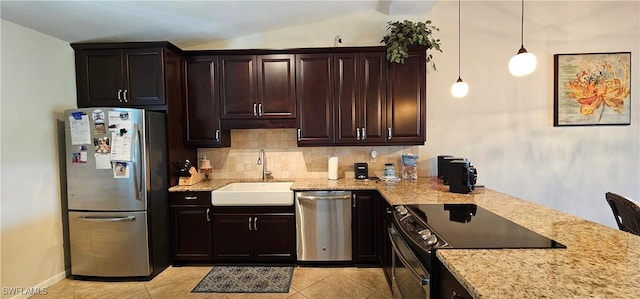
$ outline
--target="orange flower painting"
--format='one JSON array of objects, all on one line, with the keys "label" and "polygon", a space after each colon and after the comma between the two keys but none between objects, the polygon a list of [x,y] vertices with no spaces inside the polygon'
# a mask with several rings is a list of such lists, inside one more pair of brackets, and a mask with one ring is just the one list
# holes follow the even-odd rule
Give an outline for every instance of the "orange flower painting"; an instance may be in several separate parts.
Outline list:
[{"label": "orange flower painting", "polygon": [[555,64],[555,102],[554,125],[558,126],[569,125],[630,125],[630,74],[631,52],[624,53],[574,54],[558,54],[554,56]]}]

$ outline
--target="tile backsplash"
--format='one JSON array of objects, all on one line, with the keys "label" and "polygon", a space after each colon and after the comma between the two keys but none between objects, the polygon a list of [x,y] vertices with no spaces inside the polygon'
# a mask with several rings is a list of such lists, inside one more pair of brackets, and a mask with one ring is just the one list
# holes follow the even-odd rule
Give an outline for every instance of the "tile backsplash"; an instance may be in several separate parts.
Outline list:
[{"label": "tile backsplash", "polygon": [[[264,149],[267,159],[267,170],[272,172],[271,177],[275,179],[298,178],[327,178],[328,172],[328,157],[336,155],[339,159],[338,174],[340,178],[354,178],[353,163],[358,162],[368,162],[370,176],[383,176],[385,163],[394,163],[396,168],[396,174],[400,175],[401,165],[400,157],[403,153],[414,154],[419,154],[419,146],[351,146],[321,147],[298,147],[296,139],[296,129],[244,129],[231,131],[231,148],[204,148],[198,149],[198,158],[207,157],[211,162],[213,168],[212,179],[261,179],[262,166],[257,164],[259,150]],[[371,151],[377,151],[376,159],[371,158]],[[418,175],[422,177],[422,171],[418,170]]]}]

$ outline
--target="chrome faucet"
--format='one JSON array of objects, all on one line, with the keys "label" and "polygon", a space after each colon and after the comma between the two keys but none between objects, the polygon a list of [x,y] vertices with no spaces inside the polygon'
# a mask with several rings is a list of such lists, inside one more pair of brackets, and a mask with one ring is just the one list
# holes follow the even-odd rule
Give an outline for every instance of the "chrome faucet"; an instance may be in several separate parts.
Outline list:
[{"label": "chrome faucet", "polygon": [[257,161],[257,165],[262,165],[262,179],[263,181],[267,179],[268,176],[272,174],[270,170],[269,172],[267,169],[267,160],[266,155],[263,149],[260,149],[259,154],[258,160]]}]

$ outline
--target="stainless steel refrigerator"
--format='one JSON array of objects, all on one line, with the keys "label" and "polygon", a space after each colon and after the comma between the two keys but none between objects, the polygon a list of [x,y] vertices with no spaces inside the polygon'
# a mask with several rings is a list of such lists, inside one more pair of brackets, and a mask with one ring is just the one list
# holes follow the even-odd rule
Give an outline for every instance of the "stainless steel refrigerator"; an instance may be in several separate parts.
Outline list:
[{"label": "stainless steel refrigerator", "polygon": [[68,225],[71,274],[75,276],[110,277],[153,277],[169,265],[168,195],[166,126],[165,115],[160,112],[154,112],[138,109],[97,107],[65,110],[65,127]]}]

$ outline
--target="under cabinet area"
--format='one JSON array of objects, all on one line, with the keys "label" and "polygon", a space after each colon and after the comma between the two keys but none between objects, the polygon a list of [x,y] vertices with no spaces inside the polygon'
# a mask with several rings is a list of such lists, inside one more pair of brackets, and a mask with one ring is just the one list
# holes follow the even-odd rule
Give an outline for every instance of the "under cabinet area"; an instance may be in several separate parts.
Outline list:
[{"label": "under cabinet area", "polygon": [[[180,58],[176,50],[169,47],[169,43],[156,42],[157,43],[85,44],[71,44],[75,51],[78,107],[118,106],[135,107],[147,107],[154,106],[160,109],[166,104],[165,93],[165,79],[175,76],[179,77],[179,69],[172,69],[167,65],[166,60]],[[166,84],[179,84],[179,82],[170,82]],[[166,72],[176,72],[170,75]]]},{"label": "under cabinet area", "polygon": [[212,217],[211,192],[170,192],[170,214],[172,259],[174,264],[205,262],[207,263],[213,261],[212,246]]},{"label": "under cabinet area", "polygon": [[268,206],[270,207],[214,207],[212,219],[213,223],[213,239],[215,240],[213,248],[213,262],[272,262],[295,263],[296,259],[296,244],[294,207]]}]

